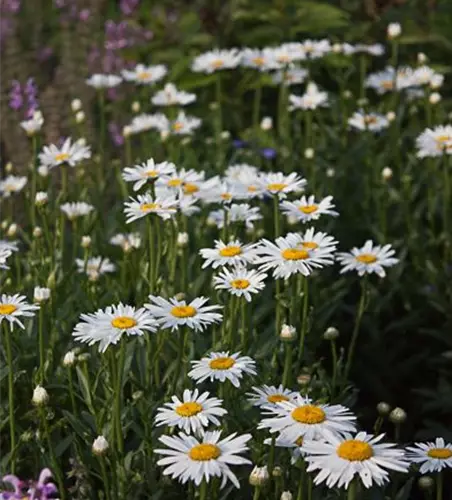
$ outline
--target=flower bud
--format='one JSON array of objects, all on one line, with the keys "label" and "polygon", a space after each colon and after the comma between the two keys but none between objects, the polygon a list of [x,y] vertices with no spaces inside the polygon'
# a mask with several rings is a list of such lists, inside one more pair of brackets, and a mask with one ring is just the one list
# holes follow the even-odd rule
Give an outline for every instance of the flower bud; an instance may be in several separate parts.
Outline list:
[{"label": "flower bud", "polygon": [[37,171],[40,176],[45,178],[46,177],[49,175],[49,169],[46,165],[42,165],[38,167]]},{"label": "flower bud", "polygon": [[293,497],[290,491],[283,491],[281,495],[280,500],[292,500]]},{"label": "flower bud", "polygon": [[54,288],[54,287],[56,283],[56,278],[55,271],[52,271],[49,276],[46,283],[47,287],[51,289]]},{"label": "flower bud", "polygon": [[181,144],[184,146],[188,145],[190,144],[192,140],[191,137],[187,136],[185,137],[181,140]]},{"label": "flower bud", "polygon": [[298,224],[298,218],[294,215],[291,214],[287,215],[287,221],[290,226],[292,226]]},{"label": "flower bud", "polygon": [[333,44],[332,49],[333,53],[341,53],[342,51],[342,44],[338,43],[334,43],[336,44]]},{"label": "flower bud", "polygon": [[39,385],[33,391],[32,403],[37,406],[41,406],[45,405],[48,401],[49,400],[49,396],[46,390],[46,389]]},{"label": "flower bud", "polygon": [[361,107],[365,106],[369,103],[368,99],[364,97],[365,98],[361,98],[357,100],[357,103],[359,107]]},{"label": "flower bud", "polygon": [[347,100],[351,98],[352,96],[352,92],[349,90],[345,90],[342,95],[343,95],[343,98]]},{"label": "flower bud", "polygon": [[36,193],[35,198],[35,205],[38,206],[42,206],[48,203],[48,195],[46,192],[40,191]]},{"label": "flower bud", "polygon": [[81,124],[82,123],[85,121],[85,113],[82,111],[78,111],[75,116],[75,120],[77,124]]},{"label": "flower bud", "polygon": [[401,424],[405,422],[407,417],[407,415],[405,411],[401,408],[397,407],[393,409],[389,415],[389,419],[392,423],[397,424]]},{"label": "flower bud", "polygon": [[69,350],[64,356],[62,364],[66,367],[71,367],[75,365],[76,361],[76,356],[74,351],[73,350]]},{"label": "flower bud", "polygon": [[82,353],[78,355],[77,361],[83,363],[83,362],[87,362],[90,358],[91,357],[90,353]]},{"label": "flower bud", "polygon": [[435,92],[431,94],[430,93],[429,100],[430,104],[434,105],[441,101],[441,96],[439,93]]},{"label": "flower bud", "polygon": [[265,131],[271,130],[273,127],[273,122],[272,118],[267,116],[262,119],[260,124],[260,128]]},{"label": "flower bud", "polygon": [[432,488],[434,484],[434,479],[430,476],[421,476],[418,480],[418,484],[419,488],[424,489],[422,490],[427,490]]},{"label": "flower bud", "polygon": [[163,142],[165,142],[168,138],[170,134],[170,132],[166,130],[162,130],[160,133],[160,137]]},{"label": "flower bud", "polygon": [[296,337],[296,328],[290,325],[284,324],[283,323],[280,334],[280,339],[283,341],[289,342],[293,341]]},{"label": "flower bud", "polygon": [[402,31],[401,26],[399,23],[390,23],[387,28],[387,35],[389,39],[393,39],[398,37],[400,36]]},{"label": "flower bud", "polygon": [[297,378],[297,383],[301,386],[303,387],[308,386],[311,380],[311,376],[310,374],[302,373]]},{"label": "flower bud", "polygon": [[8,162],[5,167],[5,172],[8,173],[12,173],[14,168],[13,169],[13,164],[10,162]]},{"label": "flower bud", "polygon": [[393,174],[393,172],[391,168],[389,167],[384,167],[381,174],[383,179],[384,180],[386,181],[392,178]]},{"label": "flower bud", "polygon": [[339,334],[339,332],[337,328],[333,327],[328,327],[324,333],[323,336],[325,340],[334,340],[338,338]]},{"label": "flower bud", "polygon": [[32,233],[34,238],[40,238],[42,236],[43,232],[42,228],[38,226],[37,226],[33,229],[33,233]]},{"label": "flower bud", "polygon": [[326,170],[326,176],[329,178],[331,178],[335,176],[335,169],[331,167]]},{"label": "flower bud", "polygon": [[422,65],[426,63],[428,59],[426,55],[423,53],[421,52],[417,54],[417,61],[419,65]]},{"label": "flower bud", "polygon": [[40,303],[46,301],[50,298],[50,292],[51,292],[49,288],[41,287],[36,286],[34,289],[34,302]]},{"label": "flower bud", "polygon": [[71,103],[71,108],[74,113],[78,111],[82,108],[82,103],[80,99],[73,99]]},{"label": "flower bud", "polygon": [[269,475],[268,471],[267,466],[259,467],[255,466],[252,471],[249,477],[249,483],[253,486],[261,487],[265,485],[268,481],[269,479]]},{"label": "flower bud", "polygon": [[140,102],[136,101],[134,101],[131,106],[131,108],[134,113],[138,113],[140,111],[141,107]]},{"label": "flower bud", "polygon": [[18,225],[14,223],[12,223],[8,228],[7,232],[7,236],[10,237],[14,237],[16,234],[18,229]]},{"label": "flower bud", "polygon": [[175,295],[176,300],[181,301],[185,299],[185,294],[184,292],[180,292]]},{"label": "flower bud", "polygon": [[221,137],[221,139],[226,140],[230,138],[231,136],[230,132],[226,130],[222,131],[220,135]]},{"label": "flower bud", "polygon": [[98,436],[94,441],[92,445],[92,453],[98,456],[104,456],[108,450],[109,446],[108,442],[104,436]]},{"label": "flower bud", "polygon": [[219,108],[219,104],[216,102],[213,102],[209,103],[209,109],[213,111],[217,110]]},{"label": "flower bud", "polygon": [[86,138],[84,137],[80,137],[82,138],[77,139],[76,144],[80,146],[86,146],[87,142]]},{"label": "flower bud", "polygon": [[378,412],[380,416],[387,416],[390,412],[391,411],[391,407],[388,403],[384,402],[380,402],[377,406],[377,412]]},{"label": "flower bud", "polygon": [[312,159],[314,157],[315,153],[314,149],[312,148],[306,148],[304,152],[304,157],[307,159]]},{"label": "flower bud", "polygon": [[393,122],[394,121],[396,117],[396,113],[394,111],[390,111],[386,113],[386,117],[389,122]]},{"label": "flower bud", "polygon": [[132,132],[132,128],[131,127],[126,125],[126,126],[123,127],[122,132],[123,137],[127,138],[128,137],[130,136]]},{"label": "flower bud", "polygon": [[184,232],[180,232],[177,236],[177,244],[179,247],[183,247],[187,246],[189,239],[188,233]]},{"label": "flower bud", "polygon": [[90,236],[88,235],[84,235],[86,236],[82,236],[81,240],[81,244],[82,248],[89,248],[91,245],[91,241],[92,241]]},{"label": "flower bud", "polygon": [[435,74],[431,77],[430,84],[430,88],[433,89],[438,89],[443,85],[444,79],[444,75],[439,74]]},{"label": "flower bud", "polygon": [[8,226],[8,222],[9,221],[5,220],[3,221],[2,221],[1,225],[1,229],[4,230],[6,230]]}]

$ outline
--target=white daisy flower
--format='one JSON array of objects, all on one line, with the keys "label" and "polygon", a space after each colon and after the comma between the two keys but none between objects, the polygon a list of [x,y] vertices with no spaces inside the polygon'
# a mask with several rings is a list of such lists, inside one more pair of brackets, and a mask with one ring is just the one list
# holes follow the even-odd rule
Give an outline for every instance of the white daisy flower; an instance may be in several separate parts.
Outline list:
[{"label": "white daisy flower", "polygon": [[385,267],[391,267],[398,263],[399,259],[393,257],[395,253],[390,244],[382,246],[374,244],[371,240],[367,240],[362,248],[355,247],[349,252],[341,252],[337,253],[336,258],[343,266],[341,270],[341,274],[350,271],[357,271],[359,276],[366,274],[375,273],[382,278],[386,276]]},{"label": "white daisy flower", "polygon": [[244,265],[253,263],[256,256],[256,244],[243,244],[237,239],[225,243],[221,240],[215,240],[215,246],[212,250],[211,248],[200,249],[199,253],[205,261],[202,267],[204,269],[210,266],[214,269],[218,268],[219,266],[232,265]]},{"label": "white daisy flower", "polygon": [[[91,281],[96,281],[100,275],[108,273],[114,272],[116,268],[114,264],[107,258],[96,256],[88,259],[86,265],[86,273]],[[76,263],[79,273],[85,273],[85,261],[82,259],[76,259]]]},{"label": "white daisy flower", "polygon": [[254,386],[252,388],[253,392],[247,393],[248,399],[253,405],[263,409],[268,409],[268,407],[275,407],[280,401],[291,401],[296,397],[298,393],[285,388],[281,384],[279,387],[266,385],[263,385],[258,387]]},{"label": "white daisy flower", "polygon": [[84,160],[91,158],[91,151],[89,146],[85,146],[82,142],[77,141],[72,144],[70,137],[63,144],[61,148],[60,148],[53,144],[49,146],[44,146],[43,150],[39,155],[39,159],[42,165],[50,168],[64,164],[67,164],[73,167]]},{"label": "white daisy flower", "polygon": [[[289,449],[291,454],[291,464],[294,465],[300,458],[304,458],[306,454],[302,448],[304,440],[303,436],[299,436],[295,441],[283,435],[278,435],[275,440],[275,447],[285,448]],[[268,445],[272,445],[272,438],[267,438],[264,440],[264,444]]]},{"label": "white daisy flower", "polygon": [[38,110],[33,113],[33,115],[30,119],[20,122],[20,126],[24,129],[28,136],[32,136],[36,134],[36,133],[40,131],[44,123],[44,119],[41,111]]},{"label": "white daisy flower", "polygon": [[12,175],[8,175],[6,178],[0,181],[0,193],[2,193],[3,197],[6,198],[10,196],[14,193],[20,192],[24,188],[27,183],[27,177],[24,176],[22,177]]},{"label": "white daisy flower", "polygon": [[122,78],[116,75],[110,74],[94,74],[86,80],[86,84],[94,88],[98,89],[109,88],[113,88],[117,86],[122,82]]},{"label": "white daisy flower", "polygon": [[168,132],[174,135],[191,135],[197,129],[201,126],[201,119],[191,116],[186,115],[184,111],[180,111],[177,116],[175,120],[172,121],[161,130],[163,132]]},{"label": "white daisy flower", "polygon": [[413,78],[413,71],[411,68],[407,67],[398,68],[396,73],[394,67],[386,67],[385,70],[370,74],[365,81],[365,86],[369,88],[373,88],[377,93],[381,95],[394,90],[402,90],[417,84]]},{"label": "white daisy flower", "polygon": [[311,82],[307,86],[307,90],[301,97],[293,94],[289,95],[289,100],[291,105],[289,107],[289,111],[300,109],[305,110],[313,110],[320,106],[328,106],[328,96],[327,92],[321,92],[315,83]]},{"label": "white daisy flower", "polygon": [[238,164],[228,167],[226,173],[226,177],[234,187],[237,199],[243,199],[262,198],[265,189],[260,182],[260,175],[257,168],[246,164]]},{"label": "white daisy flower", "polygon": [[0,325],[4,320],[9,322],[11,330],[13,329],[13,325],[16,324],[23,329],[25,328],[19,317],[33,317],[35,313],[32,311],[38,310],[40,306],[28,304],[25,296],[18,294],[12,295],[2,294],[0,300]]},{"label": "white daisy flower", "polygon": [[126,222],[127,224],[151,214],[157,215],[164,220],[169,219],[177,213],[178,201],[172,196],[164,197],[155,197],[155,200],[149,193],[144,195],[138,195],[136,199],[130,197],[130,201],[124,203],[124,212],[126,216]]},{"label": "white daisy flower", "polygon": [[80,315],[81,321],[76,326],[72,335],[76,341],[86,343],[90,346],[99,343],[99,352],[105,352],[109,345],[114,345],[118,343],[123,335],[132,336],[142,336],[147,332],[154,332],[157,327],[157,323],[150,313],[144,308],[135,309],[137,308],[120,303],[117,305],[108,306],[105,310],[100,309],[94,313]]},{"label": "white daisy flower", "polygon": [[247,179],[249,175],[257,178],[259,174],[259,169],[255,166],[246,163],[237,164],[229,165],[226,169],[225,174],[225,178],[231,182],[236,181],[241,181],[244,175]]},{"label": "white daisy flower", "polygon": [[123,233],[119,233],[115,235],[110,239],[110,244],[121,247],[123,251],[127,253],[131,251],[132,249],[136,249],[140,248],[141,244],[141,237],[140,233],[129,233],[125,234]]},{"label": "white daisy flower", "polygon": [[385,116],[375,113],[365,113],[361,111],[353,112],[353,116],[348,119],[348,123],[351,127],[361,131],[368,130],[374,132],[378,132],[385,128],[389,127],[389,122]]},{"label": "white daisy flower", "polygon": [[409,464],[405,459],[404,451],[394,448],[395,444],[389,443],[377,444],[383,439],[384,435],[375,436],[360,431],[355,437],[349,434],[342,436],[330,434],[324,436],[324,441],[310,441],[305,437],[302,448],[306,454],[305,459],[309,464],[307,472],[320,470],[314,480],[315,485],[324,482],[331,489],[335,486],[348,488],[355,475],[359,476],[365,488],[369,488],[374,484],[381,486],[389,480],[387,469],[402,472],[407,472]]},{"label": "white daisy flower", "polygon": [[347,55],[347,53],[365,53],[374,56],[380,56],[384,54],[385,50],[383,45],[379,44],[373,44],[369,45],[363,44],[356,44],[354,47],[349,44],[344,44],[346,48],[344,46],[344,51]]},{"label": "white daisy flower", "polygon": [[316,59],[324,56],[329,53],[332,49],[330,41],[326,39],[318,40],[312,40],[306,39],[301,45],[306,58],[311,59]]},{"label": "white daisy flower", "polygon": [[275,59],[273,55],[273,50],[266,48],[262,49],[258,49],[244,48],[241,52],[241,65],[244,67],[256,69],[262,72],[271,70],[272,69],[277,69],[280,65]]},{"label": "white daisy flower", "polygon": [[132,167],[126,167],[123,172],[122,177],[127,182],[134,182],[133,190],[137,191],[149,181],[154,181],[163,175],[171,175],[176,169],[175,164],[165,161],[156,164],[152,158],[141,164],[135,165]]},{"label": "white daisy flower", "polygon": [[194,59],[191,67],[192,71],[210,74],[219,70],[236,68],[240,64],[241,55],[238,49],[228,49],[224,50],[216,49],[207,52],[198,56]]},{"label": "white daisy flower", "polygon": [[273,83],[278,84],[282,83],[286,86],[296,85],[304,82],[308,75],[308,71],[304,69],[300,68],[286,68],[288,69],[278,71],[272,74],[272,79]]},{"label": "white daisy flower", "polygon": [[18,243],[17,241],[1,240],[0,241],[0,251],[4,250],[8,250],[12,252],[12,253],[20,251],[19,250]]},{"label": "white daisy flower", "polygon": [[280,204],[281,211],[288,216],[292,216],[304,223],[314,220],[318,220],[322,214],[337,216],[337,212],[333,210],[335,206],[332,202],[333,198],[331,195],[324,198],[319,202],[315,202],[315,197],[312,195],[308,197],[304,196],[300,199],[292,202],[286,201],[282,201]]},{"label": "white daisy flower", "polygon": [[0,269],[9,269],[9,267],[6,263],[8,258],[11,256],[13,252],[10,250],[6,248],[0,248]]},{"label": "white daisy flower", "polygon": [[164,89],[159,91],[152,97],[151,101],[153,105],[160,106],[172,106],[177,105],[184,106],[194,102],[196,99],[196,94],[190,93],[184,91],[178,90],[176,86],[172,83],[168,83],[164,85]]},{"label": "white daisy flower", "polygon": [[214,281],[215,289],[225,289],[231,294],[240,297],[244,297],[246,301],[250,302],[252,298],[252,294],[258,294],[265,286],[264,280],[268,276],[255,270],[248,270],[244,267],[236,267],[231,270],[225,268],[220,272],[218,276],[214,277]]},{"label": "white daisy flower", "polygon": [[253,437],[249,434],[236,437],[236,432],[220,441],[221,431],[206,432],[200,439],[182,433],[177,436],[162,436],[158,439],[169,448],[154,450],[158,454],[167,456],[156,463],[160,466],[167,466],[162,473],[178,480],[183,484],[190,480],[199,486],[204,479],[207,483],[214,477],[222,478],[221,489],[229,479],[237,488],[241,487],[238,480],[228,465],[237,465],[252,464],[249,460],[243,458],[238,455],[248,449],[246,443]]},{"label": "white daisy flower", "polygon": [[407,458],[411,463],[420,464],[420,473],[422,474],[438,472],[446,468],[452,468],[452,444],[446,442],[442,437],[437,437],[434,442],[418,443],[411,447],[406,447],[407,454]]},{"label": "white daisy flower", "polygon": [[60,206],[61,211],[63,211],[68,218],[71,221],[79,217],[88,215],[95,209],[92,205],[85,202],[74,202],[72,203],[66,203]]},{"label": "white daisy flower", "polygon": [[122,75],[125,81],[134,82],[139,85],[150,85],[155,83],[161,80],[167,74],[167,70],[166,66],[162,65],[146,66],[142,64],[138,64],[133,70],[122,70]]},{"label": "white daisy flower", "polygon": [[191,216],[196,213],[197,213],[201,210],[199,206],[197,206],[197,202],[198,202],[197,198],[196,198],[192,196],[184,196],[180,198],[179,199],[179,209],[181,213],[187,216]]},{"label": "white daisy flower", "polygon": [[428,128],[418,136],[416,140],[417,154],[418,158],[433,157],[437,157],[445,154],[452,155],[452,125],[447,125],[443,126],[441,125],[432,129]]},{"label": "white daisy flower", "polygon": [[132,121],[127,125],[128,133],[132,135],[151,130],[151,129],[160,130],[162,121],[167,123],[168,119],[162,114],[149,114],[143,113],[134,117],[133,117]]},{"label": "white daisy flower", "polygon": [[273,407],[267,407],[268,411],[276,415],[271,417],[265,418],[261,421],[258,427],[260,429],[269,429],[270,433],[280,432],[282,436],[294,442],[301,436],[306,440],[325,438],[329,433],[340,434],[354,431],[356,418],[349,409],[341,405],[315,404],[309,399],[297,394],[292,400],[279,402]]},{"label": "white daisy flower", "polygon": [[288,43],[282,45],[278,47],[270,48],[269,51],[271,51],[271,55],[278,64],[280,68],[287,68],[291,66],[294,62],[303,60],[305,57],[304,51],[301,48],[301,44],[297,43]]},{"label": "white daisy flower", "polygon": [[425,65],[419,67],[414,70],[413,77],[415,84],[420,86],[427,85],[431,85],[431,82],[435,80],[437,77],[445,78],[431,68]]},{"label": "white daisy flower", "polygon": [[277,195],[281,198],[285,198],[288,192],[300,192],[304,190],[304,186],[308,183],[305,179],[299,177],[297,173],[293,173],[286,175],[280,171],[276,173],[266,173],[261,175],[259,181],[260,186],[267,195]]},{"label": "white daisy flower", "polygon": [[210,425],[220,426],[220,420],[216,417],[221,417],[227,413],[227,409],[221,408],[222,400],[215,397],[209,397],[209,392],[199,393],[198,389],[192,390],[184,389],[182,401],[176,396],[172,396],[172,402],[163,404],[165,405],[157,409],[157,414],[155,418],[155,422],[156,426],[168,425],[170,427],[177,427],[182,430],[187,434],[201,432]]},{"label": "white daisy flower", "polygon": [[228,380],[236,387],[240,387],[240,382],[244,373],[256,375],[255,365],[255,361],[251,358],[247,356],[240,356],[240,352],[235,353],[230,355],[228,351],[226,352],[223,351],[219,352],[213,352],[199,360],[191,361],[193,368],[187,375],[199,384],[208,379],[212,382],[214,380],[218,380],[222,383]]},{"label": "white daisy flower", "polygon": [[192,169],[186,170],[182,169],[169,175],[165,175],[158,179],[156,185],[161,187],[165,187],[171,190],[178,195],[183,188],[184,190],[184,194],[193,194],[199,191],[204,181],[205,176],[205,172],[198,172]]},{"label": "white daisy flower", "polygon": [[[255,261],[255,264],[260,265],[260,271],[266,271],[273,268],[273,277],[277,279],[282,278],[286,279],[295,274],[301,274],[308,277],[315,269],[321,268],[334,262],[333,252],[335,251],[337,242],[323,233],[314,234],[314,230],[312,228],[308,236],[312,233],[311,241],[300,235],[295,233],[289,233],[284,237],[278,237],[274,243],[265,239],[261,241],[260,245],[257,249],[258,256]],[[329,243],[321,245],[315,240],[317,239]]]},{"label": "white daisy flower", "polygon": [[155,317],[161,328],[174,330],[179,328],[185,326],[196,331],[203,331],[205,327],[211,324],[222,322],[223,315],[215,311],[223,307],[216,305],[209,306],[205,305],[209,299],[201,296],[187,304],[185,300],[180,301],[175,298],[170,298],[169,301],[161,297],[149,295],[151,304],[145,304],[145,306],[151,313]]},{"label": "white daisy flower", "polygon": [[216,203],[229,204],[239,196],[239,192],[236,185],[227,181],[223,181],[217,176],[209,179],[202,184],[199,191],[194,195],[205,203]]}]

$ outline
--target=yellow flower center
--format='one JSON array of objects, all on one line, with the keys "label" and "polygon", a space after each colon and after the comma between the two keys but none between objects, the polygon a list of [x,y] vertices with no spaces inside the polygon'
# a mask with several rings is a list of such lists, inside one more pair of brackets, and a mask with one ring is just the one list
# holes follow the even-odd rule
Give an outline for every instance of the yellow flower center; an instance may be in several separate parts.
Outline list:
[{"label": "yellow flower center", "polygon": [[173,131],[179,131],[183,129],[184,128],[184,124],[181,122],[177,122],[177,121],[172,124]]},{"label": "yellow flower center", "polygon": [[320,408],[316,406],[312,405],[304,405],[294,409],[291,414],[292,418],[298,422],[309,425],[323,423],[326,419],[326,415],[324,411]]},{"label": "yellow flower center", "polygon": [[347,440],[341,443],[337,449],[337,455],[342,458],[349,461],[364,461],[369,459],[374,455],[373,451],[372,446],[365,442],[358,440],[352,440]]},{"label": "yellow flower center", "polygon": [[296,248],[287,248],[281,252],[282,257],[286,260],[303,260],[309,258],[309,253],[307,250]]},{"label": "yellow flower center", "polygon": [[137,325],[137,322],[134,318],[126,316],[120,316],[116,318],[114,318],[111,322],[112,326],[116,328],[122,329],[126,329],[131,328]]},{"label": "yellow flower center", "polygon": [[442,151],[444,149],[449,150],[450,146],[450,143],[452,143],[452,136],[444,135],[435,138],[437,147],[437,149]]},{"label": "yellow flower center", "polygon": [[374,263],[377,261],[377,257],[375,255],[371,254],[364,253],[355,257],[357,261],[361,263],[368,264]]},{"label": "yellow flower center", "polygon": [[221,455],[221,451],[219,447],[215,445],[211,444],[200,444],[195,446],[190,450],[188,455],[192,460],[199,461],[207,461],[217,459]]},{"label": "yellow flower center", "polygon": [[255,192],[257,191],[257,187],[253,185],[249,185],[251,186],[248,186],[247,190],[249,191],[247,192]]},{"label": "yellow flower center", "polygon": [[262,57],[257,57],[253,59],[252,62],[258,66],[260,66],[264,65],[265,61],[266,60]]},{"label": "yellow flower center", "polygon": [[224,66],[224,60],[219,59],[215,59],[217,60],[212,61],[211,66],[216,69],[218,69]]},{"label": "yellow flower center", "polygon": [[267,397],[267,401],[274,404],[280,402],[284,401],[288,401],[289,399],[288,397],[282,394],[272,394],[274,395],[270,395]]},{"label": "yellow flower center", "polygon": [[171,314],[176,317],[178,318],[182,318],[193,317],[195,316],[197,312],[195,308],[191,306],[185,306],[181,305],[183,306],[176,306],[171,309]]},{"label": "yellow flower center", "polygon": [[451,450],[447,448],[431,448],[427,453],[427,454],[430,458],[441,459],[447,459],[452,457],[452,450]]},{"label": "yellow flower center", "polygon": [[303,212],[305,214],[310,214],[316,212],[318,209],[318,205],[314,204],[311,205],[299,206],[299,211]]},{"label": "yellow flower center", "polygon": [[277,192],[281,191],[288,186],[284,183],[271,183],[267,185],[267,189],[270,191],[277,191]]},{"label": "yellow flower center", "polygon": [[146,171],[145,174],[146,177],[157,177],[159,173],[158,172],[157,170],[148,170],[150,171]]},{"label": "yellow flower center", "polygon": [[0,304],[0,315],[8,315],[13,313],[17,310],[17,306],[16,306],[12,304]]},{"label": "yellow flower center", "polygon": [[151,78],[152,77],[152,73],[148,71],[142,71],[137,74],[137,78],[140,80],[147,80]]},{"label": "yellow flower center", "polygon": [[203,409],[202,405],[196,402],[187,402],[177,407],[175,410],[178,415],[184,417],[190,417],[196,415],[202,411]]},{"label": "yellow flower center", "polygon": [[224,200],[227,201],[232,199],[232,194],[228,193],[223,193],[219,196]]},{"label": "yellow flower center", "polygon": [[241,248],[238,246],[229,246],[219,250],[219,254],[223,257],[233,257],[241,254],[242,252]]},{"label": "yellow flower center", "polygon": [[178,178],[174,178],[174,179],[169,180],[167,184],[170,187],[178,187],[182,184],[182,180]]},{"label": "yellow flower center", "polygon": [[364,116],[364,123],[367,125],[376,124],[377,122],[377,118],[373,116]]},{"label": "yellow flower center", "polygon": [[245,289],[249,287],[250,286],[250,282],[248,280],[244,279],[236,279],[230,282],[231,286],[236,289]]},{"label": "yellow flower center", "polygon": [[198,191],[199,191],[199,187],[195,184],[191,183],[185,183],[183,189],[184,193],[187,194],[192,194]]},{"label": "yellow flower center", "polygon": [[140,206],[140,210],[144,212],[150,211],[152,210],[156,210],[162,207],[161,206],[161,205],[157,203],[145,203],[141,205]]},{"label": "yellow flower center", "polygon": [[393,88],[393,81],[389,80],[386,80],[381,82],[381,86],[383,89],[390,90]]},{"label": "yellow flower center", "polygon": [[290,60],[290,59],[288,55],[281,55],[277,57],[278,62],[286,63],[291,61]]},{"label": "yellow flower center", "polygon": [[301,436],[296,439],[295,444],[300,447],[303,445],[303,436]]},{"label": "yellow flower center", "polygon": [[55,155],[55,161],[62,162],[68,160],[70,155],[67,153],[60,153]]},{"label": "yellow flower center", "polygon": [[311,250],[317,249],[319,246],[316,242],[310,241],[306,241],[302,243],[302,245],[303,247]]},{"label": "yellow flower center", "polygon": [[229,357],[219,357],[214,359],[209,362],[209,367],[214,370],[226,370],[231,368],[235,364],[235,360],[233,358]]}]

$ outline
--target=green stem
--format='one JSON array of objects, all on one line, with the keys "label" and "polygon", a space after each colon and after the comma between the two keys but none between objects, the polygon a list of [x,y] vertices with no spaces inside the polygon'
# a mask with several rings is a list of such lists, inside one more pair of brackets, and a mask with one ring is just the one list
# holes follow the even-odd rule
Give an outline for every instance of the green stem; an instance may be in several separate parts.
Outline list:
[{"label": "green stem", "polygon": [[269,454],[268,465],[268,473],[270,478],[274,477],[273,476],[273,473],[275,457],[275,452],[276,434],[272,434]]},{"label": "green stem", "polygon": [[247,304],[246,299],[242,297],[240,300],[241,304],[240,303],[241,315],[241,332],[243,351],[247,352],[245,351],[247,350],[248,338],[247,317],[246,311],[247,313]]},{"label": "green stem", "polygon": [[305,467],[303,466],[300,477],[298,485],[297,495],[296,500],[302,500],[303,498],[304,481],[305,475]]},{"label": "green stem", "polygon": [[199,500],[207,500],[208,498],[207,494],[208,490],[208,484],[205,479],[203,479],[200,486],[199,493]]},{"label": "green stem", "polygon": [[443,484],[444,480],[442,471],[441,471],[437,473],[436,482],[436,500],[442,500],[444,499],[443,492]]},{"label": "green stem", "polygon": [[274,194],[273,197],[273,201],[274,221],[274,227],[275,239],[280,236],[280,229],[279,208],[279,199],[278,194]]},{"label": "green stem", "polygon": [[39,378],[40,384],[43,384],[45,377],[45,373],[44,366],[45,362],[44,337],[44,307],[41,303],[41,306],[39,312],[38,336],[39,348],[39,357],[40,361],[39,370]]},{"label": "green stem", "polygon": [[35,227],[36,219],[36,207],[35,203],[37,179],[36,176],[36,167],[37,145],[37,139],[36,135],[33,135],[32,138],[32,170],[31,196],[30,204],[31,212],[31,221],[32,227]]},{"label": "green stem", "polygon": [[367,280],[365,276],[361,282],[361,295],[357,312],[357,314],[351,340],[348,351],[347,359],[345,367],[343,380],[346,384],[350,370],[352,362],[359,331],[360,326],[363,314],[365,310],[367,291]]},{"label": "green stem", "polygon": [[105,464],[105,460],[104,457],[99,457],[99,463],[100,461],[102,479],[104,484],[104,491],[107,500],[111,500],[111,492],[109,483],[108,476]]},{"label": "green stem", "polygon": [[285,341],[285,360],[283,378],[283,387],[290,387],[291,381],[292,364],[293,350],[293,346],[291,341]]},{"label": "green stem", "polygon": [[337,376],[338,363],[337,350],[336,343],[334,339],[332,339],[330,344],[331,346],[332,361],[333,367],[332,377],[331,390],[331,398],[335,397],[334,396],[336,386]]},{"label": "green stem", "polygon": [[13,389],[14,379],[13,364],[11,344],[11,331],[6,321],[3,321],[4,327],[5,347],[8,370],[8,394],[9,416],[10,437],[11,447],[11,459],[10,470],[13,475],[15,471],[15,459],[14,461],[16,447],[15,430],[14,403],[14,387]]},{"label": "green stem", "polygon": [[154,294],[154,244],[153,225],[150,214],[147,216],[148,234],[148,238],[149,260],[148,264],[149,268],[149,286],[150,294]]},{"label": "green stem", "polygon": [[354,478],[349,485],[347,492],[347,500],[355,500],[356,498],[356,482]]},{"label": "green stem", "polygon": [[359,61],[360,81],[360,91],[359,96],[362,100],[365,96],[365,82],[366,70],[367,62],[365,54],[361,54],[360,57]]},{"label": "green stem", "polygon": [[71,401],[72,409],[74,415],[77,416],[78,412],[75,396],[74,389],[73,378],[72,371],[72,367],[68,366],[67,368],[68,374],[69,389]]},{"label": "green stem", "polygon": [[55,455],[49,428],[44,408],[41,408],[40,411],[41,417],[44,427],[45,434],[48,445],[49,452],[50,458],[52,465],[52,471],[56,479],[58,486],[58,492],[60,500],[65,500],[66,497],[63,478],[61,470]]},{"label": "green stem", "polygon": [[254,500],[258,500],[260,496],[261,488],[258,486],[256,486],[254,490],[253,499]]},{"label": "green stem", "polygon": [[98,186],[99,190],[102,190],[103,178],[103,171],[105,160],[105,133],[106,129],[105,124],[105,94],[102,88],[98,93],[99,106],[100,110],[100,139],[99,144],[100,162],[97,170],[98,176]]},{"label": "green stem", "polygon": [[118,449],[120,454],[123,455],[124,449],[123,434],[122,429],[121,416],[122,404],[123,382],[123,376],[125,356],[125,352],[126,346],[124,338],[120,342],[119,360],[117,372],[116,376],[115,401],[116,425],[116,429],[118,444]]},{"label": "green stem", "polygon": [[185,349],[188,333],[184,327],[180,333],[179,346],[177,358],[175,371],[171,390],[171,394],[175,394],[175,393],[182,368]]},{"label": "green stem", "polygon": [[303,277],[303,302],[302,313],[301,326],[300,341],[298,355],[298,365],[302,362],[304,352],[305,344],[305,339],[307,334],[308,318],[308,308],[309,290],[308,281],[307,277]]},{"label": "green stem", "polygon": [[222,104],[222,95],[221,76],[221,72],[218,72],[216,80],[216,102],[218,107],[216,111],[217,114],[216,119],[216,136],[217,158],[217,169],[221,168],[223,157],[223,148],[221,136],[221,133],[223,129]]},{"label": "green stem", "polygon": [[257,135],[258,134],[259,124],[260,110],[262,94],[262,86],[259,78],[259,80],[258,85],[255,90],[254,94],[253,117],[253,127],[256,134]]}]

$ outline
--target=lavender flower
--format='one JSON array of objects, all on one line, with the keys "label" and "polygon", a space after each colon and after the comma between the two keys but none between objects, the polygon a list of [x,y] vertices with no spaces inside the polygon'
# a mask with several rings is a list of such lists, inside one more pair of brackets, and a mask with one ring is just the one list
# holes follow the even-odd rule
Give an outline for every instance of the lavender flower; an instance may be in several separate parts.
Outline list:
[{"label": "lavender flower", "polygon": [[108,129],[111,136],[112,140],[116,147],[117,146],[121,146],[124,142],[124,138],[121,132],[121,128],[119,127],[117,123],[111,122],[108,125]]},{"label": "lavender flower", "polygon": [[136,9],[140,2],[140,0],[120,0],[120,8],[122,13],[127,16],[131,15],[135,9]]},{"label": "lavender flower", "polygon": [[50,469],[44,468],[40,473],[38,481],[22,481],[16,476],[11,474],[4,476],[1,480],[5,483],[9,483],[14,489],[14,491],[1,491],[1,498],[4,500],[20,500],[27,497],[30,500],[50,500],[57,492],[57,488],[55,484],[51,482],[47,482],[52,476]]},{"label": "lavender flower", "polygon": [[11,108],[17,111],[21,108],[23,104],[23,100],[21,87],[20,83],[16,80],[15,79],[12,83],[12,88],[9,95],[10,99],[10,100],[9,104]]},{"label": "lavender flower", "polygon": [[260,150],[261,155],[265,158],[268,159],[272,159],[276,157],[276,153],[275,149],[271,148],[264,148]]}]

